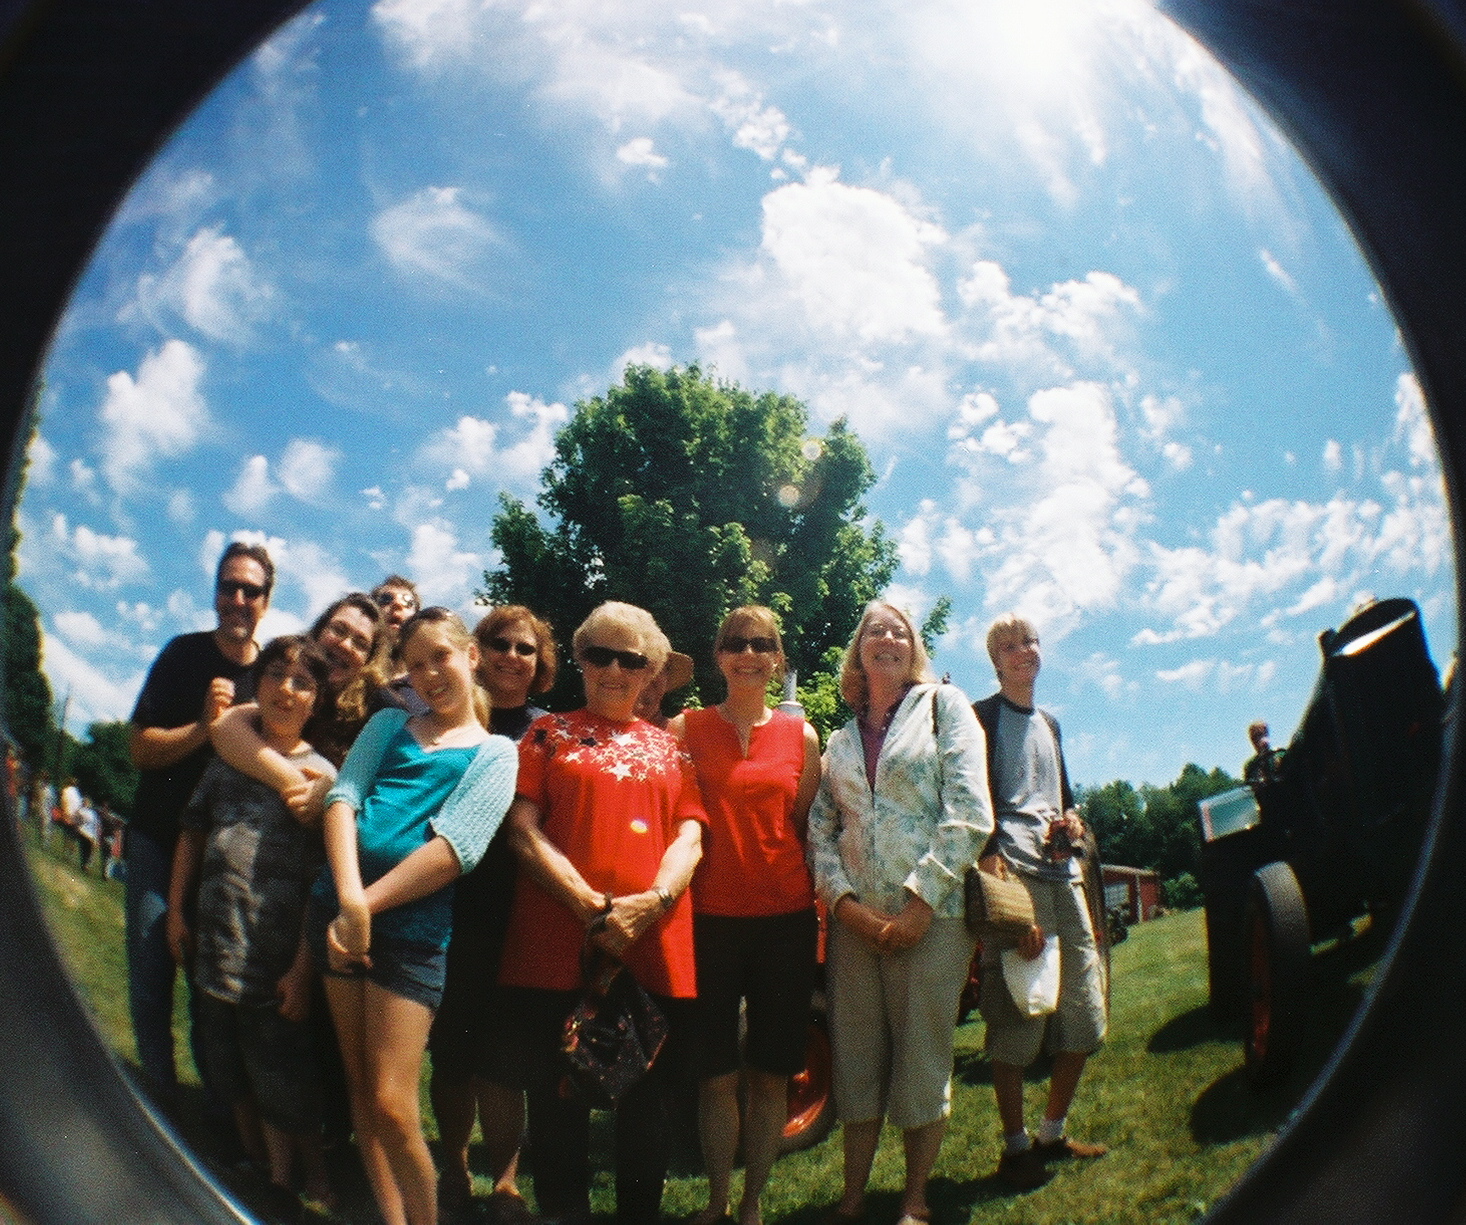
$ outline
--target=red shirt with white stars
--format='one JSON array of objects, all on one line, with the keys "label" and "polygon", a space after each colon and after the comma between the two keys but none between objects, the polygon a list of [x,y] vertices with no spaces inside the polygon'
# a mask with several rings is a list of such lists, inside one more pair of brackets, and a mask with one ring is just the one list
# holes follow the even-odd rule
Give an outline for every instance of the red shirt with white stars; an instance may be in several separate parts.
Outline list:
[{"label": "red shirt with white stars", "polygon": [[[620,724],[582,710],[569,714],[552,714],[534,721],[519,743],[520,763],[516,792],[539,807],[544,834],[571,862],[594,890],[617,896],[651,889],[665,852],[685,820],[707,821],[691,760],[672,736],[640,719]],[[579,956],[585,933],[581,921],[523,872],[519,874],[500,970],[501,984],[568,991],[580,984]],[[625,960],[640,984],[650,992],[681,999],[696,996],[691,898],[686,892],[628,951]]]}]

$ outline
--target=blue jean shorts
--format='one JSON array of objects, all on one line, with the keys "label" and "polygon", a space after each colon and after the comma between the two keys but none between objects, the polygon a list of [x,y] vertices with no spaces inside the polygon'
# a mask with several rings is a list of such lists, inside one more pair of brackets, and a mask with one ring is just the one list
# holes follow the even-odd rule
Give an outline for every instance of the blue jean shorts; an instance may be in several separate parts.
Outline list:
[{"label": "blue jean shorts", "polygon": [[326,978],[363,978],[394,994],[421,1004],[435,1012],[441,1003],[446,973],[446,949],[425,944],[374,935],[370,949],[371,967],[357,965],[345,971],[336,971],[330,968],[326,938],[327,928],[335,916],[334,906],[328,909],[313,898],[307,916],[306,934],[312,956],[318,969]]}]

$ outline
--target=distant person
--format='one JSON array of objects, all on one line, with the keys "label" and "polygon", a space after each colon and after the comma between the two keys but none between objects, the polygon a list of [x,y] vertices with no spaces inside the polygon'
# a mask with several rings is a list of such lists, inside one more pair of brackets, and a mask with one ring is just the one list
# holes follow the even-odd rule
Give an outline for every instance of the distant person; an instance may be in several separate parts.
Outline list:
[{"label": "distant person", "polygon": [[[1015,1006],[995,956],[986,954],[980,1005],[986,1025],[986,1041],[1005,1146],[997,1170],[998,1180],[1014,1190],[1032,1190],[1049,1179],[1044,1163],[1067,1158],[1096,1158],[1107,1152],[1105,1145],[1074,1140],[1065,1134],[1067,1115],[1089,1055],[1102,1045],[1107,1029],[1107,1010],[1101,958],[1074,848],[1085,835],[1065,770],[1057,720],[1034,705],[1035,684],[1041,664],[1039,635],[1031,623],[1013,613],[998,618],[989,629],[986,646],[999,680],[999,692],[976,704],[975,710],[987,736],[990,782],[996,829],[979,862],[982,870],[1021,880],[1032,896],[1037,922],[1023,938],[1019,949],[1029,960],[1042,955],[1046,934],[1058,935],[1061,968],[1057,1011],[1051,1016],[1030,1017]],[[1024,1071],[1037,1057],[1046,1035],[1053,1062],[1047,1103],[1037,1137],[1030,1137],[1024,1122]]]},{"label": "distant person", "polygon": [[[432,1064],[430,1096],[439,1131],[443,1167],[439,1179],[439,1210],[449,1216],[468,1207],[471,1191],[469,1140],[477,1118],[493,1190],[489,1206],[501,1225],[529,1216],[517,1184],[520,1143],[525,1124],[525,1105],[517,1071],[508,1062],[498,1029],[504,1008],[498,974],[516,878],[516,863],[506,823],[496,832],[479,864],[457,882],[443,997],[428,1040]],[[557,673],[557,654],[551,626],[526,606],[510,605],[491,609],[473,630],[480,651],[477,677],[491,700],[490,730],[518,743],[532,722],[547,713],[529,700],[553,687]]]},{"label": "distant person", "polygon": [[899,1225],[930,1221],[927,1189],[950,1116],[955,1026],[975,943],[964,922],[964,876],[993,828],[982,730],[961,690],[937,683],[920,637],[906,612],[878,600],[867,605],[841,665],[840,692],[856,716],[828,740],[820,786],[809,816],[809,857],[817,893],[830,917],[826,968],[831,1027],[835,1102],[843,1129],[843,1189],[830,1221],[850,1225],[864,1217],[866,1191],[885,1119],[902,1132],[906,1176],[898,1210]]},{"label": "distant person", "polygon": [[[94,853],[98,850],[101,842],[101,819],[97,809],[88,798],[84,798],[76,816],[74,831],[77,842],[79,868],[81,872],[86,873]],[[99,863],[99,870],[105,875],[105,853]]]},{"label": "distant person", "polygon": [[67,777],[61,790],[57,805],[55,824],[61,828],[64,837],[79,842],[78,826],[84,801],[75,777]]},{"label": "distant person", "polygon": [[[386,645],[389,652],[395,649],[398,634],[401,628],[422,606],[416,585],[401,575],[392,574],[372,589],[371,597],[378,607],[384,622]],[[426,708],[404,673],[399,671],[389,678],[387,687],[395,703],[413,714],[425,714]]]},{"label": "distant person", "polygon": [[38,836],[43,846],[48,844],[57,801],[56,791],[46,771],[40,771],[33,779],[31,794],[31,809]]},{"label": "distant person", "polygon": [[1246,783],[1256,786],[1270,784],[1275,781],[1275,770],[1274,753],[1269,742],[1269,728],[1267,722],[1257,721],[1249,725],[1246,733],[1255,753],[1243,766],[1243,778]]},{"label": "distant person", "polygon": [[[777,618],[766,606],[745,606],[727,614],[717,632],[713,650],[727,693],[718,705],[677,715],[668,728],[691,754],[708,818],[705,852],[692,883],[698,988],[697,1062],[700,1131],[710,1199],[689,1225],[716,1225],[728,1215],[731,1175],[741,1140],[745,1173],[738,1217],[740,1225],[762,1225],[761,1202],[788,1116],[788,1079],[804,1067],[811,1000],[816,974],[818,930],[813,887],[805,856],[808,813],[821,779],[818,733],[802,718],[767,707],[768,686],[783,676],[786,665]],[[740,1079],[746,1084],[746,1107],[740,1104]]]},{"label": "distant person", "polygon": [[[308,1021],[313,969],[303,929],[307,898],[324,857],[320,830],[297,819],[272,788],[213,758],[180,819],[181,831],[173,863],[167,928],[170,947],[180,968],[192,964],[200,1040],[210,1083],[231,1108],[244,1153],[266,1170],[283,1203],[299,1210],[292,1183],[297,1152],[303,1159],[307,1197],[327,1205],[334,1201],[322,1148],[322,1076]],[[259,700],[253,707],[259,735],[287,760],[334,778],[335,769],[302,738],[305,727],[327,702],[328,661],[308,638],[294,634],[274,639],[260,652],[251,677]],[[197,897],[196,918],[190,921],[188,899]]]},{"label": "distant person", "polygon": [[167,644],[152,665],[132,715],[131,756],[140,773],[124,849],[126,876],[125,898],[129,1007],[146,1090],[161,1104],[173,1106],[177,1091],[172,1024],[175,966],[166,935],[168,891],[179,818],[212,755],[208,731],[229,704],[248,695],[247,673],[259,653],[254,633],[269,604],[275,569],[264,547],[234,541],[224,552],[217,567],[214,597],[216,629],[177,636]]},{"label": "distant person", "polygon": [[441,1001],[452,918],[453,883],[478,862],[511,801],[517,765],[512,743],[487,731],[488,711],[474,676],[479,648],[459,619],[448,609],[429,607],[408,620],[398,634],[397,655],[428,710],[422,716],[391,708],[375,714],[353,746],[327,799],[323,828],[328,865],[313,887],[307,929],[315,962],[325,970],[327,997],[344,1057],[358,1149],[381,1215],[391,1225],[437,1225],[436,1172],[420,1126],[419,1079],[432,1017]]}]

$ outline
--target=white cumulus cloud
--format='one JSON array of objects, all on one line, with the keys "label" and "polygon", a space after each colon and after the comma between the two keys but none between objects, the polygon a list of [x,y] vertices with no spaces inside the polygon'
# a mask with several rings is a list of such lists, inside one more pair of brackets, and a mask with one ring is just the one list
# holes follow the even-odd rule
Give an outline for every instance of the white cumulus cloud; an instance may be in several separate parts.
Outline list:
[{"label": "white cumulus cloud", "polygon": [[314,440],[291,439],[281,457],[278,469],[280,484],[292,497],[307,503],[318,503],[328,496],[336,465],[342,457],[340,450]]},{"label": "white cumulus cloud", "polygon": [[942,228],[917,216],[894,197],[872,189],[842,184],[829,169],[814,171],[806,182],[784,185],[764,197],[762,247],[811,326],[818,330],[851,335],[862,341],[893,342],[924,335],[940,335],[945,329],[938,284],[926,263],[928,249],[947,240]]},{"label": "white cumulus cloud", "polygon": [[138,492],[157,458],[177,458],[192,449],[210,428],[211,420],[199,387],[206,367],[197,350],[182,340],[170,339],[158,350],[145,355],[135,376],[121,370],[107,378],[106,393],[99,415],[105,433],[102,469],[113,490],[125,496]]},{"label": "white cumulus cloud", "polygon": [[616,151],[616,158],[627,165],[646,167],[652,170],[663,168],[669,164],[667,157],[656,152],[653,138],[643,136],[635,138],[618,147]]},{"label": "white cumulus cloud", "polygon": [[247,341],[254,325],[267,316],[274,297],[274,290],[235,240],[218,225],[199,229],[188,241],[174,264],[160,276],[144,273],[138,280],[135,308],[158,323],[160,308],[166,308],[209,339],[235,343]]},{"label": "white cumulus cloud", "polygon": [[100,533],[81,523],[72,528],[65,514],[57,513],[52,518],[49,538],[51,549],[76,567],[71,577],[80,586],[91,590],[106,591],[140,580],[149,570],[148,564],[138,550],[138,542],[130,538]]},{"label": "white cumulus cloud", "polygon": [[561,402],[549,403],[520,391],[512,391],[505,397],[510,419],[516,426],[511,436],[500,423],[466,415],[453,426],[432,436],[420,451],[419,461],[450,472],[445,486],[450,492],[468,487],[473,479],[486,478],[504,485],[525,487],[533,484],[554,455],[554,435],[569,421],[569,410]]},{"label": "white cumulus cloud", "polygon": [[410,277],[440,281],[461,288],[476,288],[485,274],[486,256],[505,242],[490,220],[466,206],[460,199],[462,192],[460,187],[427,187],[402,202],[383,210],[371,221],[371,235],[394,268]]},{"label": "white cumulus cloud", "polygon": [[234,513],[242,517],[249,517],[264,509],[279,491],[279,487],[270,477],[268,459],[262,455],[255,455],[245,460],[233,485],[220,496],[223,504]]}]

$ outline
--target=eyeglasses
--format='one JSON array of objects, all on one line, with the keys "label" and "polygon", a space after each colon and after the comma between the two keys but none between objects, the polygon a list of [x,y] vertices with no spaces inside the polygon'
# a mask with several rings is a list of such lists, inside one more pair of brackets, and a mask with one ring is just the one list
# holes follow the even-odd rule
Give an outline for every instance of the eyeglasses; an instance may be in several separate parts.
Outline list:
[{"label": "eyeglasses", "polygon": [[727,635],[717,649],[722,652],[740,654],[750,649],[759,654],[776,654],[779,648],[775,639],[771,637],[748,637],[737,635]]},{"label": "eyeglasses", "polygon": [[650,662],[646,656],[635,652],[617,650],[600,646],[585,646],[577,653],[582,661],[596,667],[605,668],[617,661],[624,670],[638,670],[646,668]]},{"label": "eyeglasses", "polygon": [[297,672],[287,666],[271,665],[263,674],[264,678],[283,688],[290,688],[301,694],[314,693],[318,687],[315,679],[308,673]]},{"label": "eyeglasses", "polygon": [[495,636],[487,640],[487,647],[494,652],[507,654],[511,652],[523,657],[530,657],[537,653],[537,645],[526,642],[513,642],[503,637]]},{"label": "eyeglasses", "polygon": [[889,637],[896,641],[910,641],[910,635],[904,626],[880,621],[872,621],[867,623],[862,633],[862,637],[866,638]]},{"label": "eyeglasses", "polygon": [[267,588],[261,585],[247,582],[232,580],[219,580],[216,585],[216,591],[227,599],[232,599],[241,594],[249,601],[258,600],[266,594]]},{"label": "eyeglasses", "polygon": [[416,609],[418,605],[416,599],[408,592],[396,590],[386,590],[376,594],[372,597],[378,608],[389,608],[399,606],[410,609]]}]

